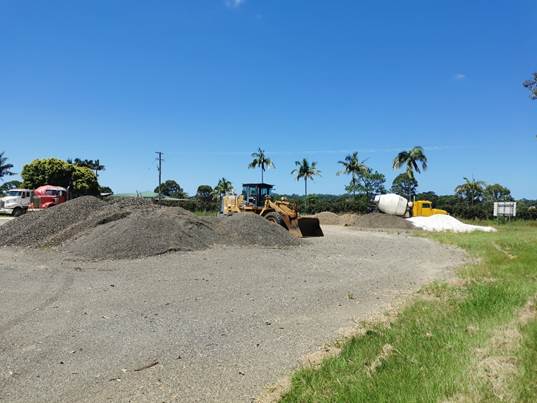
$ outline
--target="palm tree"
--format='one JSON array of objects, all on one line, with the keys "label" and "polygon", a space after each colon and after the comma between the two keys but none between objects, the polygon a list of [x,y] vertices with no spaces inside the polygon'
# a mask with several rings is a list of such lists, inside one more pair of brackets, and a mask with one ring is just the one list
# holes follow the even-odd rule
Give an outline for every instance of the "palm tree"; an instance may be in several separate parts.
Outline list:
[{"label": "palm tree", "polygon": [[233,191],[233,187],[231,182],[230,181],[223,177],[222,177],[218,182],[213,191],[214,196],[216,197],[220,197],[225,194]]},{"label": "palm tree", "polygon": [[261,182],[264,183],[264,171],[269,168],[275,168],[275,166],[270,158],[266,156],[265,151],[258,147],[258,151],[251,154],[252,160],[247,168],[254,169],[260,166],[261,170]]},{"label": "palm tree", "polygon": [[94,160],[75,158],[74,160],[70,159],[67,159],[67,162],[74,165],[88,168],[94,171],[97,178],[98,178],[99,174],[98,173],[99,171],[103,171],[105,170],[105,166],[101,164],[100,164],[100,159]]},{"label": "palm tree", "polygon": [[415,179],[414,172],[422,173],[419,166],[421,162],[421,168],[424,172],[427,168],[427,157],[425,156],[424,149],[420,146],[416,146],[409,150],[400,152],[393,160],[393,169],[399,169],[406,165],[406,172],[409,178]]},{"label": "palm tree", "polygon": [[91,167],[95,172],[96,177],[98,178],[99,176],[99,171],[103,171],[105,170],[105,166],[101,164],[99,159],[92,161],[93,163]]},{"label": "palm tree", "polygon": [[295,161],[296,168],[290,173],[295,176],[297,181],[304,178],[305,190],[305,196],[307,196],[307,183],[308,179],[313,180],[315,176],[320,176],[321,171],[317,169],[317,162],[309,163],[305,157],[302,161]]},{"label": "palm tree", "polygon": [[4,176],[10,176],[15,174],[10,170],[14,167],[13,166],[12,164],[7,163],[7,157],[4,157],[4,152],[0,152],[0,179],[1,181]]},{"label": "palm tree", "polygon": [[353,196],[355,196],[356,190],[358,183],[358,177],[368,172],[368,168],[365,164],[365,160],[361,162],[358,157],[358,152],[354,152],[351,154],[346,156],[344,161],[338,161],[338,163],[342,165],[343,169],[335,174],[338,175],[344,174],[351,175],[351,180],[349,188],[352,189]]},{"label": "palm tree", "polygon": [[467,201],[472,206],[477,202],[481,201],[484,195],[485,187],[485,182],[477,180],[464,177],[464,183],[456,187],[455,190],[456,195],[462,199]]}]

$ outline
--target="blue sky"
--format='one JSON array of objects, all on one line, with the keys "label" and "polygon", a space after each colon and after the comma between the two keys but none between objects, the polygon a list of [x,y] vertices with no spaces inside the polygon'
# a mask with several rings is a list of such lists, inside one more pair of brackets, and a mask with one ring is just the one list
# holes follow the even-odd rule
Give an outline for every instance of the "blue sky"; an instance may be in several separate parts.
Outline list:
[{"label": "blue sky", "polygon": [[355,149],[372,167],[386,174],[389,183],[395,175],[390,164],[396,152],[418,144],[426,148],[431,168],[419,177],[420,189],[448,194],[465,176],[508,185],[516,197],[536,198],[537,101],[531,101],[521,83],[537,70],[537,2],[492,0],[362,1],[269,0],[123,1],[117,0],[65,1],[0,0],[0,147],[19,171],[31,159],[48,157],[100,159],[106,166],[100,181],[118,192],[153,189],[157,178],[154,151],[164,151],[164,178],[176,179],[190,194],[201,184],[215,184],[222,175],[238,184],[259,179],[259,172],[246,169],[252,152],[261,145],[275,161],[276,169],[267,173],[266,180],[277,185],[278,192],[301,192],[304,187],[290,176],[294,161],[304,157],[317,161],[322,174],[309,188],[312,193],[342,193],[348,178],[335,176],[339,160]]}]

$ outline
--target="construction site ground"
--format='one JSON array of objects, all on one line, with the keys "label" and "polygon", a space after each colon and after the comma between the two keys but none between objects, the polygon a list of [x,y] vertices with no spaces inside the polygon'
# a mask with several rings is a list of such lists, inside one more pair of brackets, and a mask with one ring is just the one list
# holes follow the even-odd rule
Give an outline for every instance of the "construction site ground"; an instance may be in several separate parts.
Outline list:
[{"label": "construction site ground", "polygon": [[133,260],[89,261],[48,249],[0,249],[0,401],[18,402],[129,401],[189,401],[248,402],[300,364],[306,355],[314,352],[357,323],[387,309],[390,305],[431,280],[452,277],[454,268],[465,261],[465,253],[409,234],[360,231],[340,226],[324,226],[325,238],[306,239],[301,246],[289,248],[268,248],[217,246],[201,251],[172,253]]}]

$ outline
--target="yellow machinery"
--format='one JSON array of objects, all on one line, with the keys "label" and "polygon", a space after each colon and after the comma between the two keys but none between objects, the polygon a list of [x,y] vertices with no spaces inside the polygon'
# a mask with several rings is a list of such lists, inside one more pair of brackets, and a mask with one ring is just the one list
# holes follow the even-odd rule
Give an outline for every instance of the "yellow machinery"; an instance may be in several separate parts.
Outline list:
[{"label": "yellow machinery", "polygon": [[318,218],[312,217],[300,217],[294,204],[283,198],[280,200],[273,200],[270,193],[273,186],[268,184],[261,183],[253,183],[251,184],[243,184],[243,190],[241,195],[227,195],[222,198],[221,214],[227,215],[251,212],[262,216],[274,223],[282,226],[288,230],[293,237],[318,237],[324,235],[320,226]]},{"label": "yellow machinery", "polygon": [[426,217],[438,214],[447,215],[447,211],[440,209],[436,209],[432,208],[432,202],[425,200],[420,200],[412,202],[412,208],[411,212],[413,217],[422,216]]}]

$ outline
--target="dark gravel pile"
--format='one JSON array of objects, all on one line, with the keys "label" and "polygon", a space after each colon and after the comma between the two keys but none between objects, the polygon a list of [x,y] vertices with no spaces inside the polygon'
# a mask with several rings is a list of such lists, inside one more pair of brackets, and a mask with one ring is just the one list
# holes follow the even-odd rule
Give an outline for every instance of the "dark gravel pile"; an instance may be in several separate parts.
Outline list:
[{"label": "dark gravel pile", "polygon": [[40,212],[26,214],[0,227],[0,246],[23,246],[40,247],[58,244],[55,240],[61,240],[63,231],[68,231],[70,227],[86,220],[89,216],[103,207],[106,203],[92,196],[81,197]]},{"label": "dark gravel pile", "polygon": [[64,244],[63,249],[80,256],[95,259],[109,259],[134,258],[161,254],[172,251],[190,251],[208,248],[217,241],[217,234],[213,225],[190,214],[185,214],[178,209],[162,207],[131,212],[124,217],[101,224],[77,238]]},{"label": "dark gravel pile", "polygon": [[318,218],[321,225],[340,225],[342,224],[342,220],[341,216],[340,216],[335,213],[327,211],[322,212],[318,213],[314,216]]},{"label": "dark gravel pile", "polygon": [[271,223],[261,216],[249,213],[243,213],[217,219],[217,232],[219,236],[219,243],[230,245],[241,245],[245,246],[252,245],[257,245],[269,247],[283,247],[299,244],[299,240],[291,236],[287,230],[280,226]]},{"label": "dark gravel pile", "polygon": [[200,218],[181,208],[159,206],[141,199],[125,199],[108,203],[93,197],[82,197],[43,211],[27,214],[0,227],[0,246],[13,246],[32,247],[55,246],[79,256],[95,259],[110,259],[133,258],[162,254],[171,251],[190,251],[204,249],[216,244],[248,246],[282,247],[299,244],[286,230],[254,214],[241,214],[230,217],[218,218]]},{"label": "dark gravel pile", "polygon": [[361,228],[384,229],[416,229],[410,222],[405,219],[401,217],[380,213],[370,213],[372,214],[358,215],[352,217],[352,219],[349,218],[346,225],[356,226]]}]

